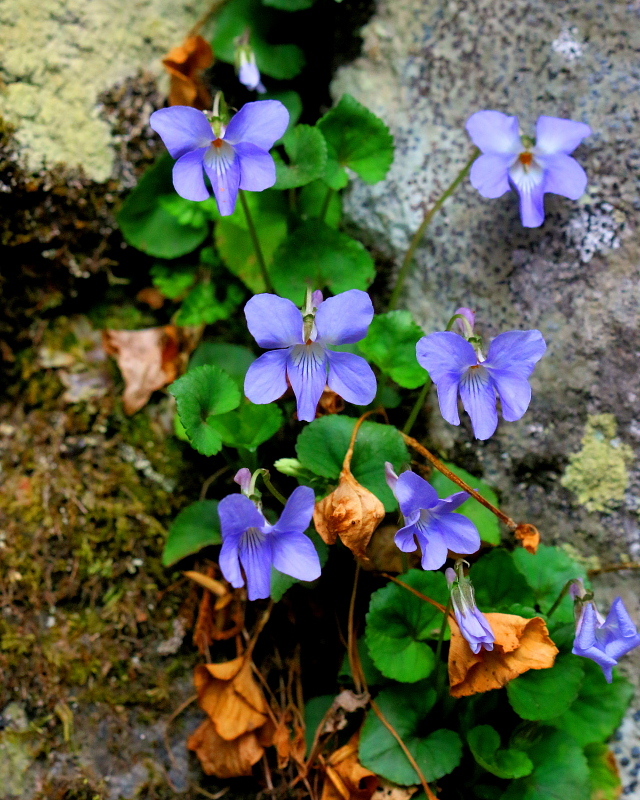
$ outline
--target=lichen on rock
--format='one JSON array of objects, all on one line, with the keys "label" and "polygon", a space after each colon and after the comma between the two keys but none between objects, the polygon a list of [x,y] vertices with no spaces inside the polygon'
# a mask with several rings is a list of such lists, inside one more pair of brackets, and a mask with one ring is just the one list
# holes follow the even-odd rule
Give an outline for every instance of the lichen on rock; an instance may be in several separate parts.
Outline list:
[{"label": "lichen on rock", "polygon": [[624,501],[626,491],[629,485],[628,467],[634,458],[633,449],[617,438],[617,421],[613,414],[605,413],[590,416],[587,421],[580,451],[570,456],[569,463],[561,480],[562,485],[574,493],[578,502],[591,512],[608,512],[614,509]]}]

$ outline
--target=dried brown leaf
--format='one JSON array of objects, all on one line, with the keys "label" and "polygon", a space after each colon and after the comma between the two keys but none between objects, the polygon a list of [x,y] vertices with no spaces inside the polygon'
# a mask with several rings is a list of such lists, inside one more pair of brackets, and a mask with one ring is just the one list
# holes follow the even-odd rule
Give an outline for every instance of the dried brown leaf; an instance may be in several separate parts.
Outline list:
[{"label": "dried brown leaf", "polygon": [[333,752],[325,764],[326,776],[322,793],[321,800],[370,800],[373,794],[379,788],[380,780],[374,773],[362,766],[358,758],[358,745],[359,733],[356,733],[346,745]]},{"label": "dried brown leaf", "polygon": [[474,654],[455,621],[450,619],[452,635],[449,656],[450,694],[456,697],[467,696],[501,687],[530,669],[544,669],[553,666],[558,649],[550,638],[545,621],[539,617],[528,619],[515,615],[488,612],[486,616],[496,636],[493,652],[481,649],[479,653]]},{"label": "dried brown leaf", "polygon": [[304,728],[299,723],[297,717],[290,712],[292,711],[288,711],[283,714],[273,732],[272,742],[276,749],[278,758],[278,769],[285,769],[291,759],[303,766],[305,759],[306,745]]},{"label": "dried brown leaf", "polygon": [[321,396],[316,414],[317,417],[327,415],[340,413],[344,410],[345,404],[344,400],[336,392],[326,387]]},{"label": "dried brown leaf", "polygon": [[170,105],[186,105],[205,110],[210,109],[212,104],[212,98],[209,90],[202,80],[202,72],[214,64],[214,56],[210,44],[201,36],[197,35],[188,37],[183,44],[172,49],[162,61],[171,77],[169,100]]},{"label": "dried brown leaf", "polygon": [[536,527],[527,523],[522,523],[517,526],[515,533],[515,537],[522,542],[523,547],[529,552],[536,555],[541,539],[541,535]]},{"label": "dried brown leaf", "polygon": [[222,778],[230,778],[251,775],[253,765],[259,761],[264,753],[264,749],[259,742],[255,732],[248,732],[231,741],[226,740],[219,735],[212,721],[208,719],[189,737],[187,745],[189,749],[196,752],[205,773]]}]

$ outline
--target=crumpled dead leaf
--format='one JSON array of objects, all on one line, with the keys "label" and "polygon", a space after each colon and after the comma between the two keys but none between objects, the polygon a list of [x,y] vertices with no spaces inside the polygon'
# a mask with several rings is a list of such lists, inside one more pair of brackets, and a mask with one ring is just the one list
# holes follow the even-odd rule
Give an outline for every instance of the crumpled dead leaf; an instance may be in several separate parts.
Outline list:
[{"label": "crumpled dead leaf", "polygon": [[486,617],[495,633],[496,639],[493,651],[480,650],[479,654],[474,654],[455,621],[450,618],[451,640],[448,663],[451,695],[455,697],[467,696],[503,687],[507,683],[530,669],[543,669],[552,667],[559,651],[549,636],[545,621],[540,617],[528,619],[515,615],[487,612]]},{"label": "crumpled dead leaf", "polygon": [[317,417],[327,415],[340,413],[344,410],[345,404],[344,400],[334,391],[326,387],[321,396],[316,414]]},{"label": "crumpled dead leaf", "polygon": [[125,412],[130,415],[144,407],[149,400],[153,392],[173,382],[185,369],[189,356],[201,335],[201,328],[191,328],[168,325],[166,326],[133,331],[108,329],[103,332],[103,340],[105,351],[116,358],[125,383],[123,398]]},{"label": "crumpled dead leaf", "polygon": [[520,523],[515,530],[515,537],[522,542],[523,547],[529,552],[536,555],[541,539],[541,535],[536,527],[527,523]]},{"label": "crumpled dead leaf", "polygon": [[201,36],[188,36],[182,44],[172,49],[162,61],[171,77],[169,100],[170,105],[187,105],[203,110],[209,110],[212,105],[212,98],[209,90],[202,80],[202,73],[214,64],[214,56],[210,44]]},{"label": "crumpled dead leaf", "polygon": [[251,767],[261,758],[265,747],[273,743],[274,726],[270,718],[266,699],[252,672],[252,663],[249,657],[242,656],[227,662],[201,665],[196,668],[194,678],[200,707],[207,713],[208,718],[189,738],[187,747],[196,752],[206,773],[225,778],[251,774]]},{"label": "crumpled dead leaf", "polygon": [[297,715],[287,709],[280,719],[273,734],[273,743],[277,752],[279,769],[285,769],[291,758],[302,767],[305,762],[306,745],[305,736],[305,730]]},{"label": "crumpled dead leaf", "polygon": [[321,800],[370,800],[380,784],[380,779],[374,773],[362,766],[358,758],[358,748],[359,732],[355,733],[346,745],[333,752],[324,765],[326,776],[322,793]]}]

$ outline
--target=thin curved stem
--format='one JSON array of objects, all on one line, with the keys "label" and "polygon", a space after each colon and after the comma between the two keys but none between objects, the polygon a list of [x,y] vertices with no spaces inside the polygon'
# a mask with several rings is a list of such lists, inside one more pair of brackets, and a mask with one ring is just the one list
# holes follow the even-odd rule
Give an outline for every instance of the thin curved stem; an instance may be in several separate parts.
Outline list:
[{"label": "thin curved stem", "polygon": [[432,605],[437,609],[444,614],[454,618],[450,609],[417,590],[408,584],[397,578],[387,573],[382,572],[382,575],[397,584],[401,586],[424,601]]},{"label": "thin curved stem", "polygon": [[265,284],[266,291],[274,293],[274,288],[269,275],[257,232],[244,191],[240,189],[239,193],[242,206],[246,217],[249,233],[251,237],[259,268]]},{"label": "thin curved stem", "polygon": [[408,435],[416,421],[417,417],[424,405],[429,391],[432,385],[432,381],[429,375],[414,405],[402,431],[402,433]]},{"label": "thin curved stem", "polygon": [[328,212],[330,205],[332,199],[336,191],[331,187],[329,187],[321,208],[320,216],[320,220],[324,221]]},{"label": "thin curved stem", "polygon": [[436,213],[440,210],[448,198],[453,195],[456,190],[468,175],[474,162],[480,154],[479,148],[474,148],[470,158],[447,189],[443,193],[430,209],[426,212],[422,222],[413,237],[401,265],[389,303],[389,310],[396,309],[417,249],[425,234],[428,227]]}]

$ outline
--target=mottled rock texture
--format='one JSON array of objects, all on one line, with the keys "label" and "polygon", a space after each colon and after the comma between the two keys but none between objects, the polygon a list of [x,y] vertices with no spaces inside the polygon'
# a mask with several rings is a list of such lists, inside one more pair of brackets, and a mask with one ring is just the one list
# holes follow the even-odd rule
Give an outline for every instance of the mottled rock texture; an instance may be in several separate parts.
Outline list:
[{"label": "mottled rock texture", "polygon": [[[636,232],[640,212],[638,123],[640,118],[640,2],[477,0],[381,0],[375,18],[365,27],[363,56],[339,72],[332,86],[335,98],[348,91],[386,120],[398,141],[396,160],[387,180],[372,187],[357,182],[347,201],[350,218],[372,245],[397,261],[423,214],[466,162],[472,147],[463,125],[472,112],[488,108],[519,115],[524,131],[531,132],[540,113],[588,122],[595,131],[575,153],[591,178],[587,194],[577,203],[547,194],[547,222],[539,229],[523,229],[514,192],[494,201],[481,198],[467,181],[435,219],[406,288],[404,300],[426,332],[441,329],[458,305],[475,307],[481,333],[489,339],[507,328],[540,328],[550,345],[534,376],[534,401],[523,421],[501,424],[497,435],[487,443],[472,442],[470,431],[443,423],[432,406],[432,443],[499,486],[505,506],[514,517],[538,524],[546,541],[572,542],[582,554],[610,563],[624,556],[640,557],[639,508],[640,388],[638,374],[640,351],[640,252]],[[602,480],[587,470],[589,486],[580,486],[580,473],[595,451],[605,453]],[[568,478],[561,480],[576,452]],[[637,577],[626,579],[638,589]],[[615,475],[606,475],[615,462]]]}]

